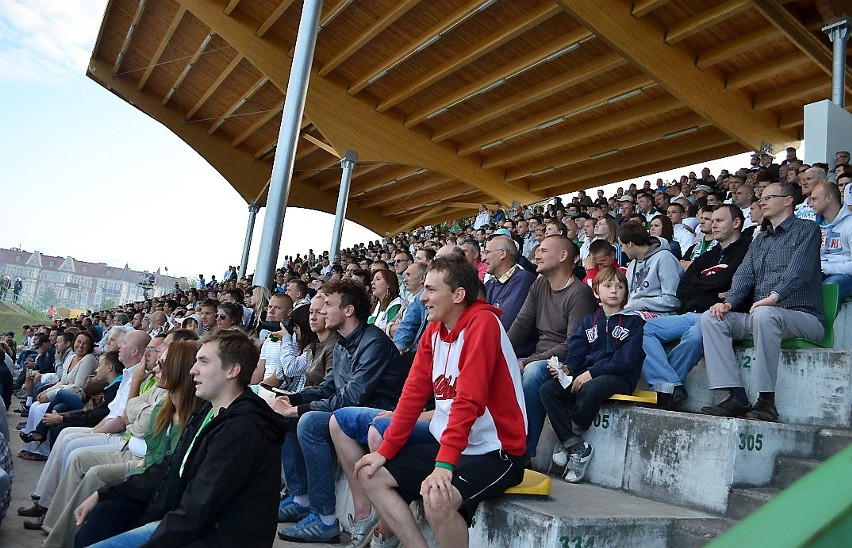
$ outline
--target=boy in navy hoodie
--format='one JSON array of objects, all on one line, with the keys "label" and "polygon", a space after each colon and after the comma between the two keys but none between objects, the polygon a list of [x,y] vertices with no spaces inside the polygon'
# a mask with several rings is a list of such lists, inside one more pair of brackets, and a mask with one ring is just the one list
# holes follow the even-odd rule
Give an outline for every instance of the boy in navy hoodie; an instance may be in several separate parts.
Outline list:
[{"label": "boy in navy hoodie", "polygon": [[553,454],[553,463],[564,468],[563,479],[574,484],[583,479],[593,454],[593,447],[584,441],[582,433],[588,429],[604,401],[615,393],[630,394],[636,389],[644,359],[642,347],[644,321],[636,312],[622,311],[628,288],[626,276],[617,268],[607,267],[599,272],[593,283],[593,291],[602,304],[597,311],[581,320],[568,342],[567,370],[561,373],[574,376],[571,380],[560,374],[561,365],[549,366],[553,378],[542,385],[539,392],[542,405],[560,442]]}]

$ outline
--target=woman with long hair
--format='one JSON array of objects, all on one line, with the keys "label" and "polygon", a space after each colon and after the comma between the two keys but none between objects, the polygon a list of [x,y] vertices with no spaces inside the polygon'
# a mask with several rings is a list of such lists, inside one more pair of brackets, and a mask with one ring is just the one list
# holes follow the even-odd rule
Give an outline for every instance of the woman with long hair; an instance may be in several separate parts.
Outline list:
[{"label": "woman with long hair", "polygon": [[615,248],[616,260],[620,266],[625,266],[629,262],[623,252],[620,245],[617,240],[617,225],[614,218],[608,215],[605,215],[596,222],[594,229],[594,240],[603,239],[610,243]]},{"label": "woman with long hair", "polygon": [[649,230],[649,234],[663,239],[669,244],[669,248],[673,255],[679,260],[682,258],[682,252],[679,244],[674,238],[674,231],[672,222],[666,215],[656,215],[651,221]]},{"label": "woman with long hair", "polygon": [[253,309],[250,333],[255,336],[259,333],[260,329],[259,324],[266,320],[266,311],[272,294],[268,288],[261,286],[255,286],[248,295],[246,304]]},{"label": "woman with long hair", "polygon": [[87,331],[81,331],[75,337],[73,343],[73,356],[61,379],[57,383],[38,394],[37,399],[30,408],[26,426],[20,434],[21,439],[28,444],[35,442],[32,447],[24,447],[25,450],[35,453],[47,454],[47,447],[39,450],[38,446],[45,438],[47,426],[40,422],[44,415],[53,411],[60,412],[72,411],[83,408],[84,402],[84,386],[87,380],[97,367],[97,360],[93,354],[94,342],[91,334]]},{"label": "woman with long hair", "polygon": [[[272,335],[280,338],[280,364],[275,374],[276,378],[271,384],[279,386],[288,391],[297,392],[306,386],[306,373],[308,362],[305,351],[310,345],[318,340],[318,335],[312,328],[310,322],[310,306],[303,305],[294,309],[290,316],[289,329],[286,324],[282,324],[282,329]],[[266,379],[267,384],[273,379]]]},{"label": "woman with long hair", "polygon": [[388,270],[381,269],[376,271],[373,275],[371,286],[373,298],[376,303],[375,309],[368,319],[368,323],[372,324],[386,332],[401,308],[402,302],[399,292],[399,281],[395,274]]},{"label": "woman with long hair", "polygon": [[223,302],[218,305],[216,317],[217,328],[221,330],[227,330],[240,329],[242,324],[243,312],[242,307],[234,303],[228,302]]},{"label": "woman with long hair", "polygon": [[[127,450],[121,453],[124,462],[117,462],[115,455],[93,455],[92,459],[101,459],[103,463],[95,464],[82,477],[78,474],[64,473],[55,497],[43,524],[50,528],[50,533],[44,543],[46,547],[57,548],[74,545],[74,537],[78,529],[73,511],[88,497],[100,488],[122,481],[126,475],[140,472],[149,466],[156,465],[164,461],[173,451],[183,430],[201,401],[195,396],[195,383],[189,372],[194,364],[199,342],[194,340],[173,341],[159,358],[153,371],[157,379],[157,386],[167,391],[165,398],[154,406],[142,446],[137,438],[131,438]],[[120,514],[121,519],[133,519],[139,516]],[[141,454],[133,447],[145,447]],[[68,495],[60,497],[61,493]]]}]

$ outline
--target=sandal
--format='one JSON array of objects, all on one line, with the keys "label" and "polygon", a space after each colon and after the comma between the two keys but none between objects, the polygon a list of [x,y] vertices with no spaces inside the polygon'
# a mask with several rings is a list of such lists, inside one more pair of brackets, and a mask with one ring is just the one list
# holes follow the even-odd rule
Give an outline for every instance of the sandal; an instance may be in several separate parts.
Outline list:
[{"label": "sandal", "polygon": [[19,432],[19,435],[22,441],[26,443],[31,443],[33,442],[40,443],[44,441],[44,436],[40,433],[36,431],[33,431],[29,433]]}]

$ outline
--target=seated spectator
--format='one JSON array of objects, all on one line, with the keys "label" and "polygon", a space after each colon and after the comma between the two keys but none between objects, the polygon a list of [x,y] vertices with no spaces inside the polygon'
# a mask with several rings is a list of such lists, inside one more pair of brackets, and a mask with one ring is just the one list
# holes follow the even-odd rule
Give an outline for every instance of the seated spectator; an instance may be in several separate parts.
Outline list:
[{"label": "seated spectator", "polygon": [[579,323],[568,342],[568,354],[562,375],[572,376],[570,385],[560,373],[561,365],[548,367],[552,378],[542,385],[538,395],[559,441],[552,457],[553,463],[564,470],[560,475],[568,482],[577,483],[583,479],[594,452],[593,447],[583,440],[582,434],[590,427],[602,404],[615,393],[632,394],[638,382],[644,353],[642,347],[643,319],[635,313],[621,311],[627,294],[627,279],[619,269],[610,266],[603,269],[592,284],[594,293],[601,303],[600,308]]},{"label": "seated spectator", "polygon": [[616,248],[608,241],[604,239],[599,239],[594,241],[590,247],[590,255],[583,261],[586,273],[586,277],[582,281],[590,287],[593,287],[593,282],[599,271],[607,267],[611,266],[618,269],[626,274],[626,268],[620,265],[616,259]]},{"label": "seated spectator", "polygon": [[271,298],[267,306],[266,319],[265,323],[261,325],[261,337],[263,341],[260,352],[260,358],[258,364],[258,369],[253,376],[253,385],[261,381],[268,382],[274,378],[280,364],[281,354],[282,337],[277,335],[270,338],[270,329],[274,329],[276,333],[281,329],[283,322],[292,316],[292,299],[284,293],[276,293]]},{"label": "seated spectator", "polygon": [[289,541],[332,542],[339,537],[339,525],[335,515],[336,508],[329,423],[333,411],[348,406],[363,406],[390,410],[396,405],[406,373],[400,355],[389,338],[378,328],[367,324],[369,301],[359,284],[346,280],[325,287],[327,292],[323,309],[327,328],[337,330],[341,337],[335,349],[332,369],[318,386],[310,387],[289,396],[281,396],[272,403],[272,408],[288,419],[288,428],[281,454],[285,477],[291,495],[281,501],[278,513],[279,522],[299,522],[278,532],[279,537]]},{"label": "seated spectator", "polygon": [[[393,334],[393,341],[398,350],[405,356],[409,351],[413,352],[426,325],[426,317],[425,308],[420,298],[425,280],[425,275],[429,265],[419,262],[414,262],[406,269],[403,279],[411,298],[401,313],[398,325]],[[409,357],[413,360],[413,355]]]},{"label": "seated spectator", "polygon": [[485,283],[486,302],[502,310],[500,321],[506,330],[510,327],[522,305],[534,280],[536,275],[520,267],[517,263],[519,256],[518,247],[512,239],[502,236],[493,236],[485,245],[485,263],[487,267],[487,273],[492,277]]},{"label": "seated spectator", "polygon": [[[596,304],[591,288],[577,280],[573,273],[573,265],[578,253],[576,245],[565,236],[556,235],[545,237],[536,252],[538,278],[533,283],[526,298],[508,332],[509,338],[516,353],[525,356],[518,362],[523,373],[522,380],[528,425],[527,452],[528,457],[535,456],[537,444],[544,424],[545,414],[538,397],[540,386],[550,378],[547,368],[547,360],[554,355],[563,363],[567,356],[566,340],[582,319],[594,311]],[[529,339],[532,333],[536,338],[533,345]]]},{"label": "seated spectator", "polygon": [[215,299],[209,298],[203,301],[200,312],[201,326],[203,332],[208,332],[217,327],[217,316],[219,301]]},{"label": "seated spectator", "polygon": [[679,243],[674,239],[673,226],[670,219],[663,215],[656,215],[651,221],[648,231],[651,236],[664,239],[668,245],[668,249],[677,260],[681,260],[681,249]]},{"label": "seated spectator", "polygon": [[367,320],[369,324],[374,325],[386,333],[402,307],[402,300],[400,296],[399,289],[398,280],[395,274],[388,269],[374,271],[371,286],[373,296],[376,303],[374,310]]},{"label": "seated spectator", "polygon": [[713,207],[705,206],[698,209],[698,216],[699,222],[698,227],[699,231],[696,235],[694,244],[686,250],[681,261],[681,266],[685,269],[689,267],[692,261],[711,249],[717,244],[717,240],[713,237],[711,225]]},{"label": "seated spectator", "polygon": [[[479,274],[480,281],[484,281],[487,269],[487,265],[481,260],[481,249],[479,243],[472,239],[466,239],[460,244],[465,256],[470,264],[476,268]],[[486,232],[487,237],[490,237],[494,231]]]},{"label": "seated spectator", "polygon": [[675,313],[681,304],[676,295],[677,285],[683,272],[678,260],[669,252],[667,242],[663,239],[649,235],[639,223],[629,222],[619,227],[618,238],[623,250],[631,260],[627,274],[629,285],[628,301],[625,308],[640,312],[646,318]]},{"label": "seated spectator", "polygon": [[217,308],[216,321],[216,325],[219,330],[228,330],[241,329],[243,313],[241,306],[231,302],[220,302]]},{"label": "seated spectator", "polygon": [[309,289],[306,283],[298,279],[293,279],[287,285],[286,294],[291,298],[293,303],[292,307],[294,308],[308,304],[310,300]]},{"label": "seated spectator", "polygon": [[680,251],[687,251],[695,242],[695,235],[692,229],[683,223],[688,211],[681,203],[673,202],[666,208],[666,215],[673,225],[673,241],[677,241]]},{"label": "seated spectator", "polygon": [[[760,199],[760,206],[764,214],[763,229],[755,238],[742,264],[735,274],[730,289],[721,303],[714,304],[700,319],[707,374],[711,390],[727,390],[729,397],[717,405],[702,408],[702,412],[716,416],[743,417],[756,420],[777,421],[778,415],[775,404],[775,385],[782,340],[796,336],[819,341],[824,335],[821,287],[812,281],[820,277],[819,266],[821,235],[817,224],[796,217],[793,212],[799,194],[792,185],[774,183],[767,187]],[[753,336],[755,354],[751,370],[753,388],[760,393],[757,402],[751,407],[740,376],[739,367],[733,351],[733,341],[746,339]],[[733,312],[734,308],[753,294],[754,303],[748,313]]]},{"label": "seated spectator", "polygon": [[224,546],[247,545],[268,545],[275,528],[275,506],[279,497],[280,475],[279,447],[285,430],[284,421],[260,398],[247,388],[258,359],[258,351],[248,336],[239,331],[219,331],[208,336],[199,350],[191,373],[196,383],[196,396],[211,403],[198,429],[189,436],[185,430],[165,470],[160,466],[151,466],[121,483],[97,492],[83,502],[75,512],[78,523],[85,523],[91,512],[92,520],[77,535],[77,545],[88,545],[103,539],[103,521],[114,517],[118,509],[134,508],[137,528],[113,537],[103,546],[156,545],[163,543],[176,545],[203,544]]},{"label": "seated spectator", "polygon": [[11,500],[13,466],[9,444],[5,434],[0,433],[0,525],[7,513]]},{"label": "seated spectator", "polygon": [[810,204],[816,216],[816,221],[819,225],[822,233],[822,245],[820,255],[823,284],[838,284],[840,292],[840,303],[852,294],[852,212],[843,206],[841,195],[837,186],[828,182],[822,182],[816,184],[811,194]]},{"label": "seated spectator", "polygon": [[816,185],[823,182],[828,182],[825,170],[820,167],[815,166],[806,169],[800,172],[798,180],[801,190],[801,202],[796,205],[794,212],[797,218],[808,220],[815,220],[815,214],[809,202],[811,194]]},{"label": "seated spectator", "polygon": [[[481,285],[476,271],[460,259],[444,258],[435,261],[427,276],[424,298],[430,321],[392,421],[378,450],[363,457],[355,464],[354,473],[377,512],[392,528],[403,545],[412,547],[427,546],[407,504],[423,497],[425,515],[441,546],[468,546],[468,527],[480,501],[500,497],[507,488],[520,483],[524,474],[524,406],[518,371],[512,364],[518,359],[513,355],[504,331],[490,306],[476,299]],[[428,426],[435,441],[411,447],[405,446],[428,399],[433,394],[436,402],[435,413]],[[441,356],[456,356],[449,362]],[[473,345],[475,352],[461,347]]]},{"label": "seated spectator", "polygon": [[[677,296],[683,304],[681,315],[666,315],[648,319],[644,329],[643,348],[646,355],[642,370],[646,380],[652,389],[657,392],[658,408],[669,409],[685,400],[688,396],[684,386],[688,374],[704,354],[699,321],[701,314],[713,305],[723,300],[736,270],[740,265],[749,247],[751,239],[740,237],[743,221],[741,208],[726,203],[712,211],[711,227],[712,234],[719,244],[696,258],[685,272],[677,287]],[[680,340],[678,344],[666,355],[663,344]],[[747,312],[751,299],[745,299],[737,310]]]}]

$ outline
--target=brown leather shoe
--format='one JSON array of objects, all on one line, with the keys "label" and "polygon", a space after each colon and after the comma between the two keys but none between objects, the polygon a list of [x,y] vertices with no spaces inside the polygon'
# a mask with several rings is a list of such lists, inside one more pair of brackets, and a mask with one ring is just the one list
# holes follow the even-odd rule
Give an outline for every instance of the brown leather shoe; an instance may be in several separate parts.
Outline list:
[{"label": "brown leather shoe", "polygon": [[42,526],[44,519],[44,515],[35,519],[34,521],[26,520],[23,525],[25,529],[30,530],[42,530]]},{"label": "brown leather shoe", "polygon": [[[47,508],[41,506],[35,501],[32,506],[28,508],[23,507],[19,507],[17,512],[19,516],[25,517],[29,517],[38,518],[42,517],[47,513]],[[40,529],[40,523],[39,526]]]}]

